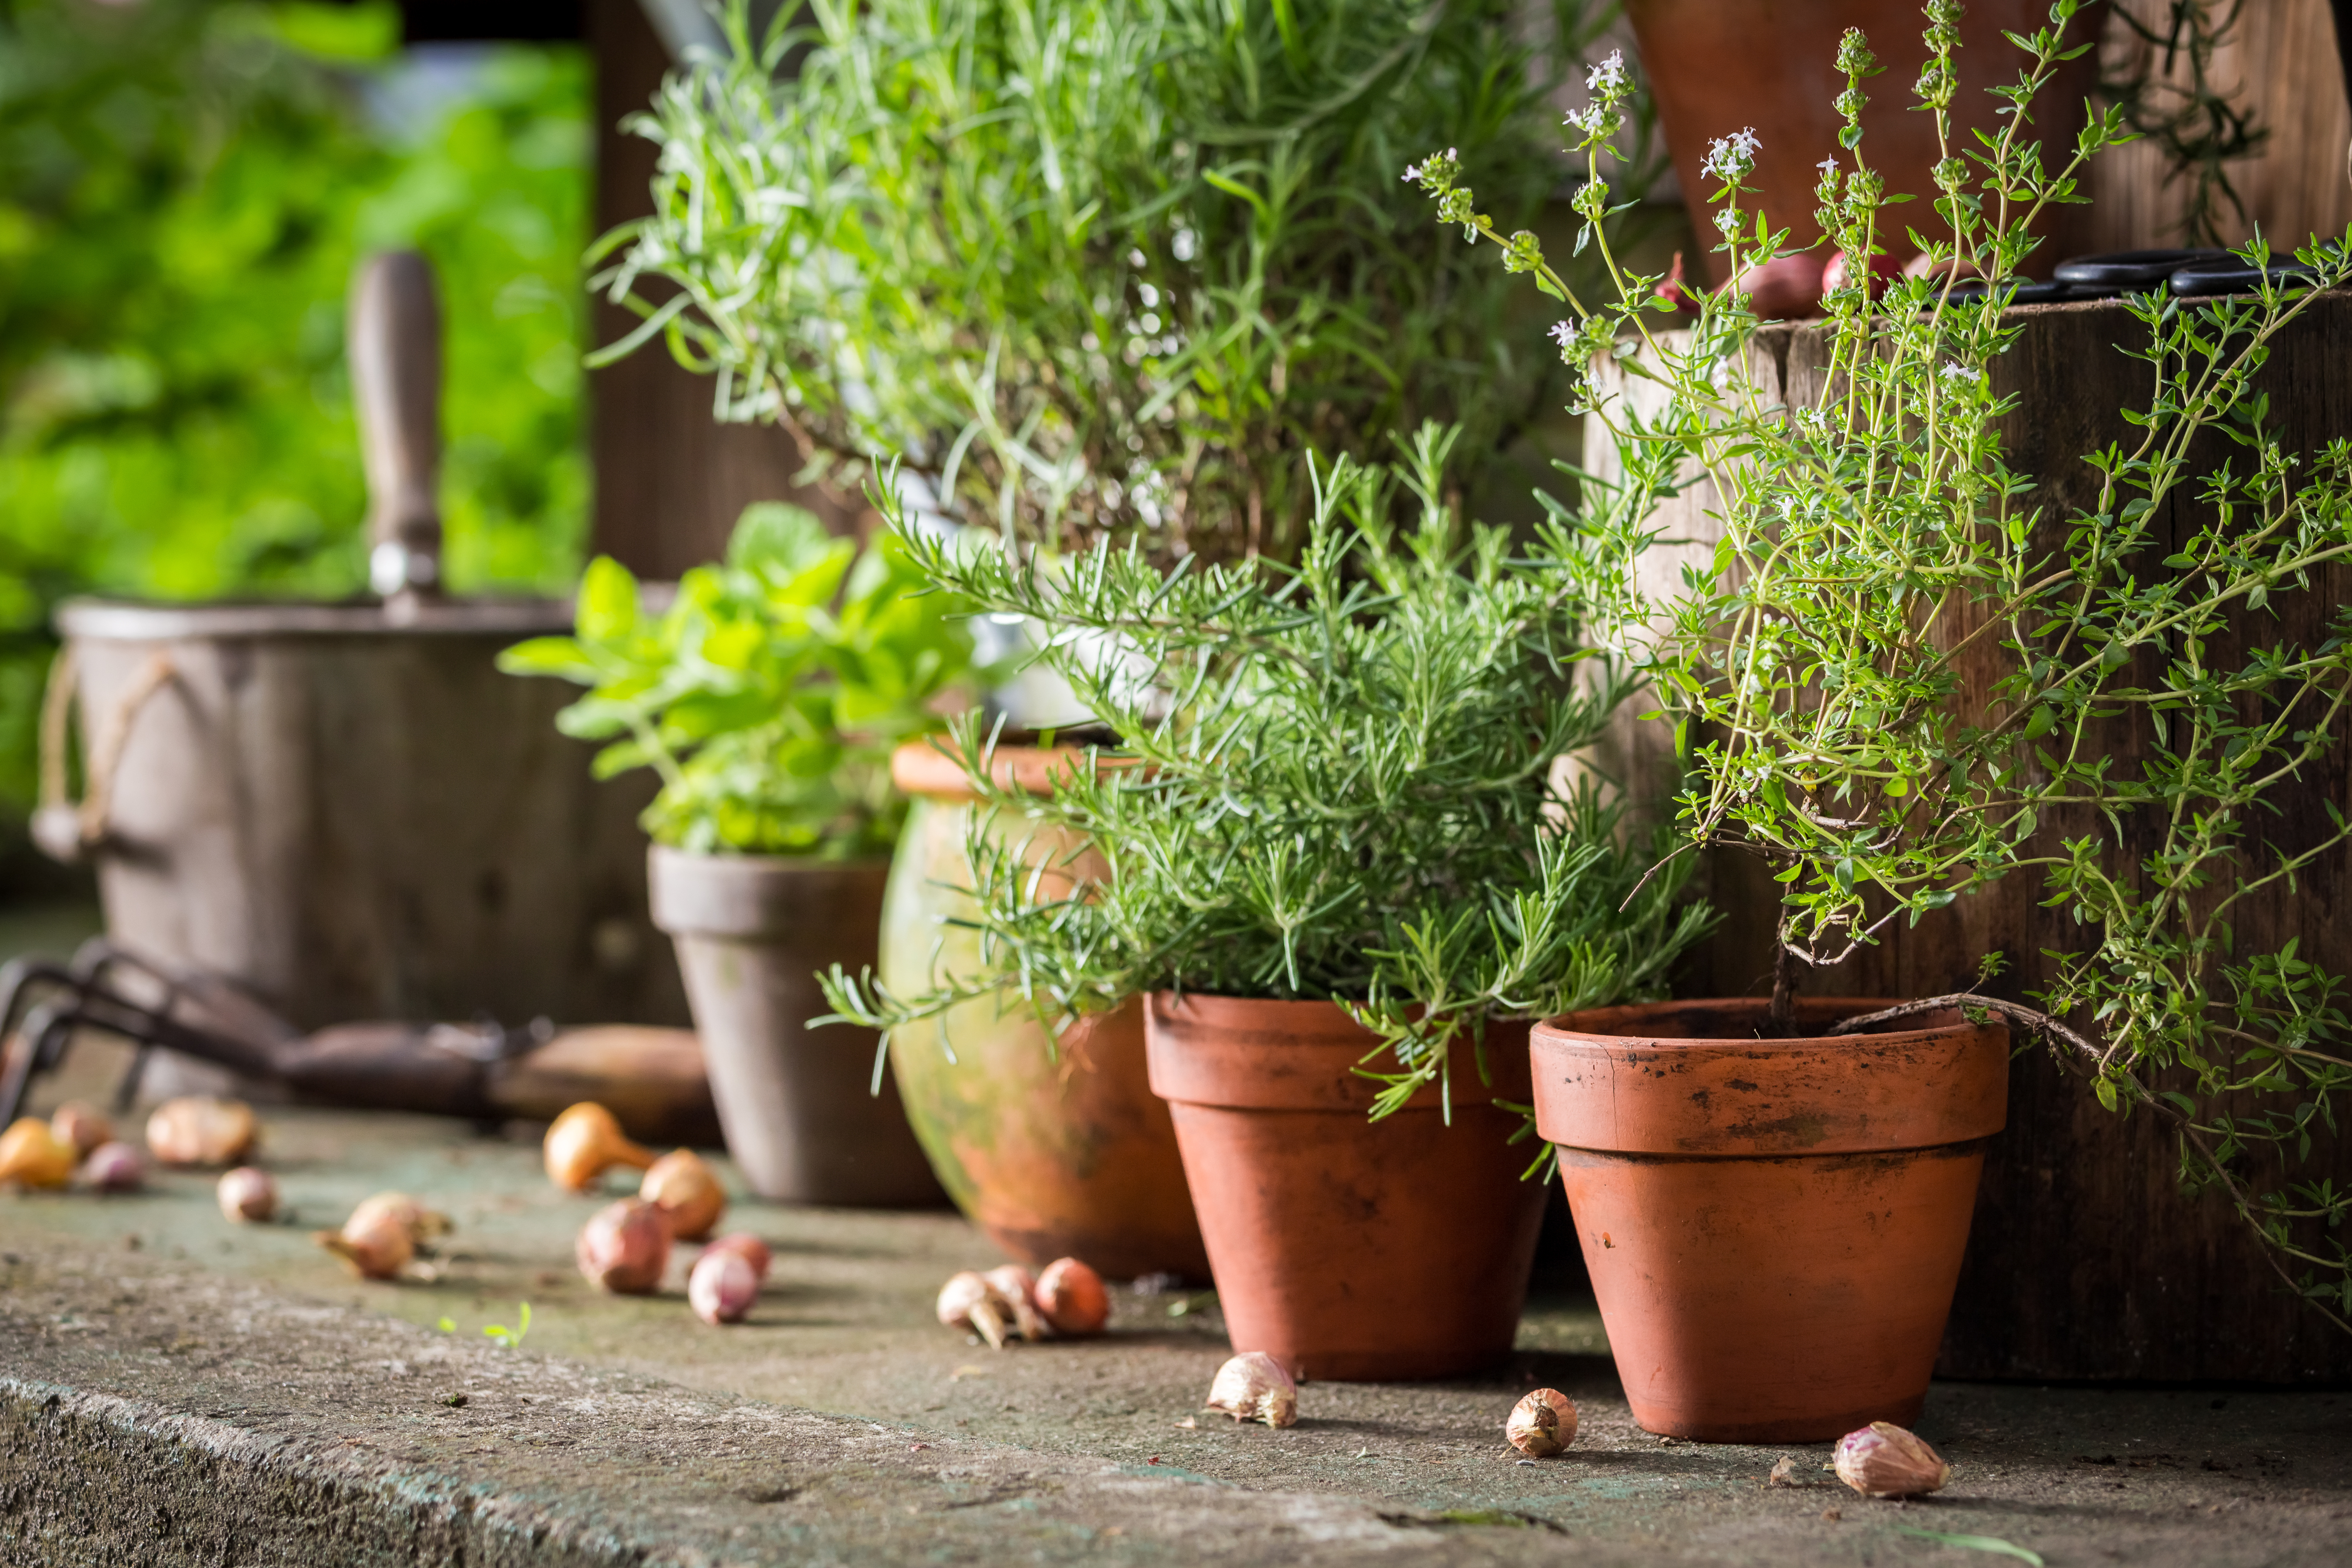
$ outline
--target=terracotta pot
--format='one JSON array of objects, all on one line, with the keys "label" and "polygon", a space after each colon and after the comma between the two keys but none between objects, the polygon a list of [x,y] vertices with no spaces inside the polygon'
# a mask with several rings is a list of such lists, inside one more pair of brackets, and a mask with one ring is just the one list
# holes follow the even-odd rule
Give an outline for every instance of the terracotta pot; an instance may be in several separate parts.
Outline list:
[{"label": "terracotta pot", "polygon": [[[2005,1124],[2009,1035],[2000,1025],[1972,1026],[1954,1013],[1927,1015],[1885,1032],[1837,1037],[1755,1038],[1766,1003],[1746,999],[1615,1007],[1539,1023],[1530,1037],[1538,1131],[1559,1149],[1561,1173],[1616,1363],[1635,1418],[1648,1431],[1704,1440],[1759,1443],[1827,1440],[1881,1418],[1909,1426],[1920,1412],[1958,1275],[1987,1141]],[[1799,1026],[1816,1028],[1890,1003],[1826,998],[1799,1004]]]},{"label": "terracotta pot", "polygon": [[[1762,151],[1748,183],[1773,228],[1789,227],[1792,247],[1807,247],[1822,236],[1814,216],[1820,161],[1836,155],[1849,171],[1854,161],[1835,145],[1840,121],[1832,101],[1846,85],[1833,64],[1844,29],[1859,26],[1885,71],[1868,81],[1861,154],[1886,178],[1888,193],[1916,195],[1917,203],[1881,213],[1882,245],[1898,261],[1908,260],[1907,229],[1935,230],[1931,168],[1938,154],[1932,116],[1917,111],[1911,89],[1927,58],[1918,7],[1872,0],[1776,0],[1770,4],[1727,4],[1725,0],[1630,0],[1626,7],[1682,191],[1692,205],[1706,278],[1718,286],[1729,276],[1706,204],[1721,183],[1700,173],[1711,142],[1748,127],[1757,132]],[[1960,86],[1954,101],[1954,144],[1974,147],[1970,129],[1997,132],[2004,126],[1987,88],[2014,84],[2024,56],[2003,37],[2004,29],[2030,34],[2048,25],[2048,0],[1969,0],[1961,26]],[[2032,129],[2048,159],[2063,159],[2098,80],[2096,48],[2058,67],[2036,105]],[[2106,7],[2093,4],[2071,24],[2069,42],[2095,44],[2104,31]],[[2044,276],[2051,262],[2080,247],[2058,230],[2028,268]]]},{"label": "terracotta pot", "polygon": [[[1204,1281],[1209,1270],[1168,1113],[1147,1082],[1140,1003],[1073,1026],[1056,1046],[1026,1006],[981,999],[891,1034],[893,1072],[914,1129],[940,1180],[961,1209],[1010,1255],[1034,1267],[1075,1255],[1113,1279],[1164,1272]],[[966,832],[1019,840],[1037,831],[1033,824],[982,814],[960,765],[925,741],[903,746],[893,759],[894,781],[914,799],[884,898],[879,975],[902,994],[979,964],[976,935],[944,922],[969,910]],[[998,778],[1038,792],[1047,788],[1050,772],[1084,757],[1077,750],[999,747],[993,760]],[[1048,833],[1035,838],[1034,855],[1067,853],[1067,837]]]},{"label": "terracotta pot", "polygon": [[1147,1026],[1152,1089],[1169,1102],[1234,1348],[1271,1353],[1297,1376],[1346,1381],[1439,1378],[1486,1367],[1510,1352],[1525,1297],[1547,1192],[1540,1183],[1520,1180],[1529,1152],[1507,1142],[1522,1122],[1493,1100],[1527,1100],[1525,1024],[1489,1026],[1487,1051],[1495,1084],[1480,1085],[1474,1068],[1454,1073],[1451,1126],[1433,1089],[1377,1124],[1367,1120],[1378,1086],[1354,1070],[1378,1042],[1334,1004],[1158,994],[1150,999]]},{"label": "terracotta pot", "polygon": [[843,1206],[931,1206],[943,1199],[887,1077],[879,1096],[871,1092],[877,1039],[873,1032],[838,1026],[810,1031],[804,1021],[830,1011],[814,974],[837,962],[855,972],[874,962],[886,868],[880,860],[841,863],[771,856],[693,854],[654,845],[648,860],[654,923],[672,935],[708,1064],[711,1090],[730,1152],[755,1194],[774,1200]]}]

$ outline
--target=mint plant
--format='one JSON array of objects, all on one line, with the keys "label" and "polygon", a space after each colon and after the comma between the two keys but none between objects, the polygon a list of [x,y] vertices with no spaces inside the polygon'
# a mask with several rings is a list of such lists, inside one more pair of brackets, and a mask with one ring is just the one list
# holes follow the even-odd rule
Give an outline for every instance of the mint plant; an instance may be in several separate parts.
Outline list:
[{"label": "mint plant", "polygon": [[1591,783],[1564,792],[1551,781],[1553,761],[1590,743],[1623,694],[1623,683],[1583,646],[1578,581],[1561,562],[1513,551],[1507,530],[1465,525],[1448,498],[1444,464],[1458,433],[1424,425],[1399,468],[1309,462],[1314,510],[1296,568],[1233,563],[1159,570],[1138,551],[1097,549],[1069,559],[1066,571],[911,536],[907,546],[924,574],[982,612],[1032,616],[1057,629],[1044,656],[1116,735],[1043,800],[988,783],[989,737],[969,720],[955,737],[976,790],[996,815],[1033,821],[1060,853],[976,820],[966,844],[982,964],[906,997],[835,969],[825,987],[839,1017],[884,1030],[992,994],[1020,1000],[1056,1025],[1158,989],[1339,1002],[1377,1036],[1363,1069],[1384,1081],[1377,1116],[1472,1060],[1484,1078],[1484,1026],[1660,994],[1669,962],[1706,928],[1706,911],[1680,904],[1678,875],[1644,879],[1648,847],[1626,845]]},{"label": "mint plant", "polygon": [[[1784,1030],[1801,974],[1842,962],[1888,930],[2011,876],[2032,876],[2084,934],[2027,1003],[1970,993],[1922,998],[1842,1028],[1952,1006],[1995,1014],[2066,1050],[2107,1108],[2161,1116],[2177,1129],[2188,1185],[2220,1191],[2262,1235],[2284,1277],[2342,1324],[2352,1310],[2352,1258],[2339,1235],[2352,1195],[2294,1168],[2335,1125],[2336,1096],[2352,1079],[2341,981],[2294,950],[2250,951],[2235,923],[2337,861],[2352,828],[2330,801],[2320,830],[2273,829],[2279,808],[2341,753],[2352,687],[2352,622],[2326,573],[2352,556],[2352,442],[2283,450],[2257,379],[2273,347],[2321,291],[2352,282],[2352,234],[2297,252],[2308,277],[2271,270],[2254,294],[2192,304],[2157,296],[2127,302],[2145,332],[2146,403],[2117,411],[2137,434],[2082,458],[2098,477],[2096,499],[2061,516],[2004,458],[1990,370],[2022,329],[2003,309],[2043,206],[2072,200],[2084,162],[2124,135],[2120,110],[2093,119],[2054,170],[2032,133],[2032,110],[2081,6],[2061,0],[2031,38],[1998,135],[1958,145],[1949,133],[1958,5],[1931,0],[1918,100],[1945,139],[1933,197],[1906,225],[1865,158],[1858,117],[1875,63],[1858,31],[1840,47],[1842,156],[1822,165],[1822,227],[1852,257],[1888,250],[1900,233],[1928,264],[1874,300],[1860,275],[1826,299],[1827,390],[1809,407],[1784,406],[1748,369],[1759,325],[1735,293],[1703,297],[1688,327],[1669,331],[1653,279],[1626,272],[1611,251],[1601,159],[1622,86],[1598,73],[1580,124],[1589,173],[1576,204],[1612,279],[1607,298],[1580,300],[1528,234],[1500,235],[1450,159],[1415,166],[1444,220],[1497,242],[1505,262],[1572,310],[1556,332],[1572,367],[1604,354],[1657,397],[1654,412],[1586,390],[1616,447],[1624,479],[1554,505],[1549,548],[1582,564],[1597,636],[1652,683],[1690,771],[1679,814],[1684,848],[1725,847],[1763,857],[1783,889],[1771,1020]],[[1721,540],[1663,601],[1642,593],[1633,563],[1660,539],[1658,503],[1698,484],[1709,487]],[[1712,149],[1717,224],[1736,272],[1770,260],[1786,242],[1743,212],[1741,179],[1769,150],[1742,134]]]},{"label": "mint plant", "polygon": [[574,636],[528,640],[499,656],[508,673],[558,676],[593,689],[558,715],[564,733],[609,742],[594,759],[598,777],[651,765],[664,784],[643,820],[656,841],[690,850],[854,858],[888,852],[905,812],[889,782],[889,753],[902,741],[942,727],[938,706],[971,666],[971,644],[953,597],[931,592],[903,542],[887,534],[865,549],[828,535],[813,514],[778,502],[748,507],[734,531],[724,563],[688,570],[666,610],[652,611],[631,574],[608,557],[592,562],[579,592]]},{"label": "mint plant", "polygon": [[1412,148],[1451,144],[1517,222],[1535,219],[1557,178],[1546,143],[1552,59],[1574,58],[1603,8],[1594,0],[1552,0],[1553,37],[1539,55],[1509,0],[1300,0],[1238,7],[1196,0],[814,0],[755,36],[740,0],[725,16],[730,53],[675,76],[633,128],[661,146],[653,216],[606,237],[601,285],[644,317],[604,357],[663,337],[683,363],[713,375],[717,416],[782,424],[821,470],[852,480],[897,461],[926,508],[1052,549],[1112,533],[1142,539],[1161,558],[1294,552],[1310,504],[1305,452],[1368,449],[1427,416],[1461,425],[1466,451],[1500,451],[1549,396],[1550,356],[1519,352],[1504,327],[1507,283],[1426,229],[1396,171]]}]

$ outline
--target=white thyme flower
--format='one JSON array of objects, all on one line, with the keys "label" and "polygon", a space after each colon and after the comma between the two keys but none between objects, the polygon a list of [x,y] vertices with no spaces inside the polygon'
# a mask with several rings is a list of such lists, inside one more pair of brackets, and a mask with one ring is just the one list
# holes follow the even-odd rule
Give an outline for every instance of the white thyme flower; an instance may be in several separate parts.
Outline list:
[{"label": "white thyme flower", "polygon": [[1972,384],[1981,381],[1983,375],[1980,371],[1954,363],[1947,363],[1940,368],[1940,374],[1946,380],[1960,384]]},{"label": "white thyme flower", "polygon": [[1715,216],[1715,225],[1725,238],[1728,239],[1734,237],[1739,226],[1739,214],[1735,207],[1727,206],[1718,210]]},{"label": "white thyme flower", "polygon": [[1588,78],[1588,89],[1596,94],[1620,92],[1627,83],[1622,51],[1612,51],[1606,58],[1590,68]]},{"label": "white thyme flower", "polygon": [[1559,347],[1564,350],[1569,349],[1576,335],[1576,327],[1570,322],[1564,320],[1555,323],[1549,330],[1549,334]]},{"label": "white thyme flower", "polygon": [[1716,176],[1727,184],[1735,184],[1754,167],[1760,149],[1760,142],[1751,126],[1712,142],[1702,172]]},{"label": "white thyme flower", "polygon": [[1825,174],[1833,174],[1838,172],[1839,165],[1834,157],[1823,159],[1816,167]]}]

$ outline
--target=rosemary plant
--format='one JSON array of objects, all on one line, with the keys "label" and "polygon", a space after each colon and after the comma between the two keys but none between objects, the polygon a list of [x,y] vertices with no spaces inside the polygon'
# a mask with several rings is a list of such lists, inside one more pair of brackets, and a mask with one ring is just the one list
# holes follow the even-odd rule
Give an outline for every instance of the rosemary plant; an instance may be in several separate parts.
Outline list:
[{"label": "rosemary plant", "polygon": [[[2352,280],[2352,235],[2299,251],[2312,279],[2273,273],[2257,295],[2191,306],[2158,298],[2129,302],[2146,331],[2147,404],[2120,412],[2137,435],[2084,458],[2100,481],[2092,504],[2055,517],[2004,459],[1989,368],[2021,329],[2001,308],[2041,206],[2071,198],[2083,162],[2124,134],[2120,110],[2089,123],[2062,169],[2045,169],[2030,114],[2078,5],[2060,0],[2027,52],[1998,138],[1947,151],[1931,211],[1909,235],[1943,276],[1900,281],[1874,306],[1858,281],[1828,298],[1829,388],[1812,407],[1780,406],[1745,368],[1756,324],[1736,294],[1706,297],[1687,332],[1661,331],[1649,279],[1621,271],[1596,226],[1614,297],[1587,309],[1524,234],[1502,241],[1506,261],[1576,311],[1557,331],[1570,360],[1611,353],[1661,395],[1654,415],[1601,398],[1625,479],[1555,509],[1554,552],[1583,552],[1598,641],[1624,650],[1660,692],[1691,772],[1680,815],[1685,847],[1730,846],[1765,857],[1784,889],[1772,1014],[1783,1021],[1801,970],[1840,963],[1888,928],[2023,872],[2085,933],[2030,1005],[1973,994],[1917,999],[1895,1014],[1954,1006],[1995,1012],[2070,1050],[2105,1105],[2163,1115],[2177,1127],[2188,1184],[2221,1189],[2264,1237],[2284,1276],[2337,1319],[2352,1309],[2352,1256],[2332,1237],[2352,1205],[2328,1180],[2258,1182],[2247,1155],[2268,1146],[2292,1173],[2352,1077],[2340,981],[2294,951],[2246,952],[2231,923],[2339,857],[2352,828],[2330,802],[2320,831],[2271,837],[2260,825],[2342,748],[2352,679],[2352,621],[2324,574],[2352,558],[2352,442],[2290,454],[2273,437],[2256,379],[2275,340],[2320,291]],[[1887,247],[1895,200],[1863,158],[1858,114],[1874,62],[1859,32],[1841,46],[1844,158],[1822,165],[1823,227],[1852,255]],[[1661,534],[1652,517],[1663,499],[1696,482],[1712,486],[1721,542],[1664,604],[1643,597],[1632,565]],[[1751,137],[1730,137],[1713,149],[1719,229],[1738,268],[1769,260],[1782,241],[1745,218],[1739,182],[1759,154]],[[1958,5],[1932,0],[1919,100],[1948,132]],[[1446,220],[1501,240],[1443,157],[1417,167]],[[1600,77],[1582,128],[1595,170],[1583,211],[1603,210],[1597,164],[1615,89]],[[1972,269],[1993,283],[1970,294],[1951,279]]]},{"label": "rosemary plant", "polygon": [[[1307,449],[1360,449],[1428,416],[1462,425],[1470,450],[1500,450],[1548,396],[1551,356],[1519,353],[1504,325],[1505,283],[1422,225],[1396,170],[1422,144],[1452,144],[1517,221],[1533,219],[1557,177],[1546,147],[1549,79],[1510,0],[808,0],[755,37],[737,0],[725,16],[731,54],[674,77],[632,128],[661,145],[654,216],[608,235],[601,282],[644,318],[604,358],[663,335],[683,363],[715,375],[719,418],[781,422],[824,472],[902,461],[926,508],[1053,547],[1112,532],[1143,537],[1160,556],[1291,552],[1308,503],[1301,458]],[[1552,0],[1559,44],[1581,46],[1595,0]]]},{"label": "rosemary plant", "polygon": [[[1558,561],[1512,555],[1505,530],[1462,526],[1444,493],[1444,463],[1456,434],[1424,425],[1401,469],[1309,463],[1314,510],[1296,569],[1184,563],[1163,574],[1136,550],[1093,549],[1055,576],[992,551],[962,553],[910,536],[908,547],[932,578],[983,611],[1036,616],[1062,631],[1045,655],[1118,736],[1044,801],[986,785],[985,738],[970,721],[958,740],[992,808],[1075,835],[1087,850],[1047,859],[1017,836],[968,837],[982,966],[909,997],[835,970],[826,991],[840,1016],[881,1029],[938,1014],[971,996],[1016,996],[1056,1022],[1159,989],[1341,1002],[1390,1047],[1376,1116],[1448,1077],[1459,1049],[1480,1050],[1483,1026],[1658,994],[1669,961],[1706,928],[1705,910],[1677,906],[1675,876],[1641,881],[1649,853],[1618,843],[1615,819],[1589,784],[1565,795],[1549,784],[1552,761],[1590,742],[1624,690],[1605,664],[1583,661],[1575,581]],[[1391,517],[1401,484],[1419,508],[1409,525]]]},{"label": "rosemary plant", "polygon": [[501,653],[499,667],[510,674],[561,677],[593,689],[557,716],[564,733],[606,742],[593,762],[599,778],[650,765],[663,784],[642,821],[656,841],[690,850],[850,858],[888,853],[906,812],[889,780],[888,755],[900,742],[943,727],[935,706],[967,671],[972,649],[952,598],[931,591],[895,538],[885,535],[866,550],[829,535],[812,513],[778,502],[747,507],[731,537],[724,563],[688,570],[667,606],[656,610],[627,570],[606,556],[591,563],[578,594],[574,636],[532,638]]}]

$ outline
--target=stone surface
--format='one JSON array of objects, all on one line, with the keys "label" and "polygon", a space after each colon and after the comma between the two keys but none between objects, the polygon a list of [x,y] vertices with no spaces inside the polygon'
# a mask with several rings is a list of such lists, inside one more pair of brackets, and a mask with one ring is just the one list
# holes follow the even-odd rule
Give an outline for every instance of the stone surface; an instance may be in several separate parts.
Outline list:
[{"label": "stone surface", "polygon": [[[1948,1492],[1907,1506],[1863,1501],[1823,1473],[1828,1446],[1756,1449],[1662,1443],[1632,1425],[1590,1301],[1538,1294],[1512,1361],[1486,1376],[1429,1385],[1306,1384],[1296,1428],[1239,1427],[1196,1407],[1226,1349],[1211,1295],[1118,1292],[1106,1338],[992,1352],[935,1324],[930,1298],[949,1271],[999,1260],[956,1216],[735,1206],[722,1226],[754,1230],[777,1248],[772,1284],[745,1326],[707,1329],[683,1303],[684,1249],[654,1298],[600,1297],[571,1268],[571,1237],[599,1201],[556,1192],[540,1172],[530,1131],[488,1135],[451,1121],[271,1108],[263,1149],[294,1212],[287,1224],[234,1226],[213,1205],[208,1174],[162,1173],[142,1195],[0,1194],[0,1563],[1328,1563],[1332,1561],[1837,1563],[1991,1561],[1906,1531],[1995,1537],[2063,1563],[2259,1564],[2341,1563],[2352,1520],[2352,1395],[1938,1384],[1919,1429],[1956,1467]],[[384,1187],[414,1192],[457,1220],[427,1278],[384,1285],[352,1280],[308,1236]],[[1573,1395],[1583,1417],[1575,1447],[1556,1460],[1520,1462],[1499,1430],[1517,1396],[1547,1383]],[[531,1325],[519,1350],[484,1337],[529,1300]],[[86,1089],[108,1065],[95,1051],[70,1064]],[[1784,1456],[1801,1486],[1767,1484]]]}]

